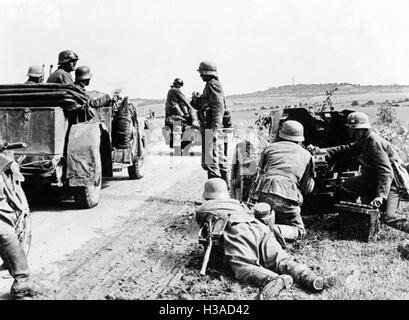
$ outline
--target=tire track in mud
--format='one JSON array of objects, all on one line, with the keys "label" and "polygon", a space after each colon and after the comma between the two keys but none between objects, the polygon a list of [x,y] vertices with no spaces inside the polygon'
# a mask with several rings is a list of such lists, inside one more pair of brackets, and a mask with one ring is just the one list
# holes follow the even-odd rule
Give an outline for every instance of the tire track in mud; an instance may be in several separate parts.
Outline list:
[{"label": "tire track in mud", "polygon": [[196,225],[192,222],[195,205],[200,199],[205,177],[202,170],[196,170],[187,178],[180,180],[158,196],[150,197],[142,204],[135,208],[130,216],[99,238],[90,241],[80,249],[71,254],[66,261],[60,263],[61,272],[59,282],[54,284],[55,290],[53,294],[46,298],[55,299],[156,299],[183,267],[191,251],[198,246],[196,236]]}]

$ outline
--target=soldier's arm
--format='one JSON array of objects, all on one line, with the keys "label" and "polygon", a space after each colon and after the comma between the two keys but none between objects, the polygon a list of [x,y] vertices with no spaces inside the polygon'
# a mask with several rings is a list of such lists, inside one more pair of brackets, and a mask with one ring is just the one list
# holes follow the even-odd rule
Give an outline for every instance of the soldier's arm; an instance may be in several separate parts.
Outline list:
[{"label": "soldier's arm", "polygon": [[88,92],[88,103],[91,107],[96,108],[98,108],[109,105],[110,104],[112,100],[109,94],[101,93],[102,92],[90,91],[92,92]]},{"label": "soldier's arm", "polygon": [[368,158],[375,169],[377,173],[378,182],[377,183],[376,197],[380,197],[386,200],[389,194],[390,188],[393,178],[393,170],[389,158],[387,154],[383,149],[381,144],[375,141],[371,141],[367,147]]},{"label": "soldier's arm", "polygon": [[177,96],[181,104],[185,105],[187,108],[192,109],[192,107],[190,103],[187,99],[183,93],[179,92],[178,91]]},{"label": "soldier's arm", "polygon": [[264,153],[266,149],[266,147],[261,154],[260,159],[258,165],[258,167],[261,173],[263,171],[265,164],[265,157]]},{"label": "soldier's arm", "polygon": [[343,154],[350,151],[353,152],[358,148],[358,146],[357,142],[354,142],[349,144],[336,146],[334,147],[325,148],[326,152],[326,156],[329,158]]},{"label": "soldier's arm", "polygon": [[313,177],[314,177],[314,162],[312,157],[311,157],[303,176],[299,184],[304,194],[308,194],[312,192],[314,188],[315,184]]}]

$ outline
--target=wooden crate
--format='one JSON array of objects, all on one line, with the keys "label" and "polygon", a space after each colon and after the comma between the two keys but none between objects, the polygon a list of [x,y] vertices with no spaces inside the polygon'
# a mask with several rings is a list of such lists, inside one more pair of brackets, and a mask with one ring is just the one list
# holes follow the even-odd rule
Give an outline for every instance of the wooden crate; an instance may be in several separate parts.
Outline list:
[{"label": "wooden crate", "polygon": [[379,220],[380,214],[379,210],[372,208],[371,206],[348,202],[341,201],[340,203],[334,205],[335,210],[339,213],[339,224],[338,237],[343,240],[355,240],[367,242],[372,241],[376,241],[380,226],[380,222]]}]

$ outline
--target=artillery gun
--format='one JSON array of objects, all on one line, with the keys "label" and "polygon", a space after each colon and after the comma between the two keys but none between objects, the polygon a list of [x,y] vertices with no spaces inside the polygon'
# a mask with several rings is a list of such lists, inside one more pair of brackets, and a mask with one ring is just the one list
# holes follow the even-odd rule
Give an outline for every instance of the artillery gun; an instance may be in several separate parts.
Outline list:
[{"label": "artillery gun", "polygon": [[[311,144],[318,147],[323,148],[350,143],[350,139],[345,128],[346,118],[353,111],[349,110],[337,111],[336,110],[315,112],[306,108],[277,108],[271,110],[270,114],[269,129],[270,142],[277,141],[279,130],[283,122],[287,120],[295,120],[301,123],[304,127],[304,135],[305,137],[304,146]],[[328,162],[323,154],[316,154],[313,156],[315,163],[314,174],[315,186],[312,193],[304,197],[304,202],[302,206],[302,215],[323,214],[330,214],[334,212],[334,205],[337,200],[334,196],[336,190],[342,182],[348,177],[356,175],[359,165],[357,159],[344,157],[338,159],[334,162]],[[241,201],[251,201],[251,188],[252,182],[256,179],[258,162],[262,151],[251,141],[246,140],[240,143],[236,146],[235,155],[231,170],[231,188],[232,196]]]}]

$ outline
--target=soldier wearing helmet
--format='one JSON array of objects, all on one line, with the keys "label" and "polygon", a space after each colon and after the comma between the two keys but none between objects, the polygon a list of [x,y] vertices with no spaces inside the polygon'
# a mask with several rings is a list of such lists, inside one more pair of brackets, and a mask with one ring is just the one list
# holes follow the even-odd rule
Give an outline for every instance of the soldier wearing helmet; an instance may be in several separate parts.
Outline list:
[{"label": "soldier wearing helmet", "polygon": [[[335,277],[323,277],[316,274],[307,266],[293,260],[283,249],[277,241],[270,229],[252,215],[246,206],[235,199],[231,199],[225,181],[219,178],[211,178],[205,183],[203,197],[205,201],[197,210],[195,216],[196,221],[202,229],[213,234],[217,229],[217,234],[221,235],[222,239],[211,255],[219,261],[227,262],[231,268],[236,279],[242,283],[262,288],[259,299],[268,300],[274,298],[284,289],[291,287],[294,280],[304,288],[313,292],[320,292],[335,283]],[[213,226],[210,230],[209,225]]]},{"label": "soldier wearing helmet", "polygon": [[47,79],[47,83],[53,83],[72,84],[74,83],[72,78],[71,73],[75,70],[76,64],[79,59],[77,54],[71,50],[65,50],[60,52],[58,58],[58,64],[59,66],[57,70]]},{"label": "soldier wearing helmet", "polygon": [[223,117],[226,110],[226,104],[223,89],[218,78],[217,67],[215,63],[208,61],[202,61],[199,66],[198,71],[202,79],[206,84],[201,97],[201,110],[198,112],[203,112],[205,120],[202,124],[202,168],[207,171],[208,178],[212,178],[216,177],[221,178],[228,183],[228,176],[226,153],[226,146],[220,130],[223,129]]},{"label": "soldier wearing helmet", "polygon": [[313,160],[311,154],[300,145],[304,140],[304,129],[302,124],[296,121],[289,120],[284,122],[279,132],[279,141],[269,144],[262,152],[258,167],[259,175],[251,191],[250,197],[254,201],[268,203],[276,213],[276,223],[272,229],[283,246],[287,241],[291,241],[305,237],[306,231],[301,216],[301,206],[303,202],[303,195],[310,193],[314,189],[313,170]]},{"label": "soldier wearing helmet", "polygon": [[354,201],[359,195],[362,202],[380,208],[383,213],[381,220],[387,224],[392,224],[406,219],[406,217],[395,213],[399,202],[399,194],[395,176],[393,163],[399,165],[403,163],[399,156],[397,151],[393,145],[381,137],[372,130],[368,116],[362,112],[354,112],[349,114],[346,120],[347,131],[354,142],[347,145],[343,145],[319,150],[326,152],[328,158],[336,158],[337,155],[347,152],[357,158],[361,167],[359,176],[352,177],[346,180],[342,185],[339,197],[343,200]]},{"label": "soldier wearing helmet", "polygon": [[42,66],[38,65],[31,65],[29,68],[27,73],[28,79],[25,83],[26,84],[35,84],[42,83],[44,79],[43,74],[43,70]]},{"label": "soldier wearing helmet", "polygon": [[166,125],[172,128],[175,120],[184,121],[188,124],[198,128],[199,126],[196,110],[195,111],[180,89],[184,84],[182,79],[176,78],[173,82],[168,92],[165,104],[165,125]]},{"label": "soldier wearing helmet", "polygon": [[87,119],[91,119],[99,115],[95,109],[105,106],[111,103],[112,99],[109,94],[107,94],[95,91],[87,92],[85,87],[90,84],[90,80],[92,77],[91,69],[87,66],[81,66],[75,69],[75,80],[74,84],[86,95],[88,99],[87,106]]}]

